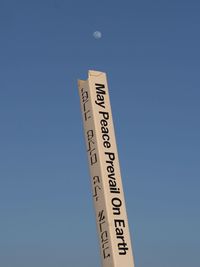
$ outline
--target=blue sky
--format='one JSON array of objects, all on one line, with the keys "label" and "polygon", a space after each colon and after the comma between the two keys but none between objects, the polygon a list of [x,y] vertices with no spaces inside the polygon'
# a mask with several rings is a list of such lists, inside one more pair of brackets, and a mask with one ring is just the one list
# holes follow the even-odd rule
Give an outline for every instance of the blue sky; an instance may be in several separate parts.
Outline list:
[{"label": "blue sky", "polygon": [[[199,252],[200,242],[200,213],[199,209],[200,197],[199,191],[200,183],[200,125],[199,121],[200,111],[200,2],[195,0],[141,1],[98,1],[42,0],[28,1],[0,0],[0,248],[0,266],[7,267],[69,267],[100,267],[100,260],[83,132],[77,84],[77,78],[86,79],[88,69],[100,70],[107,73],[128,214],[135,258],[135,267],[177,267],[200,266]],[[102,31],[102,38],[96,41],[92,35],[95,30]]]}]

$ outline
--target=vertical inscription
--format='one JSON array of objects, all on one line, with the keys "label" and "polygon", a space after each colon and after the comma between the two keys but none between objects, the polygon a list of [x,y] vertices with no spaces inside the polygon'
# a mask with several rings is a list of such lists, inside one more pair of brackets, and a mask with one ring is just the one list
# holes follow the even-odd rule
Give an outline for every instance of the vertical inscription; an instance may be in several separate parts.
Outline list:
[{"label": "vertical inscription", "polygon": [[80,89],[81,95],[81,101],[83,117],[86,143],[88,158],[89,162],[92,181],[92,190],[96,214],[97,229],[99,233],[99,241],[102,255],[104,260],[110,258],[111,254],[110,244],[108,232],[108,225],[105,210],[105,206],[103,193],[102,186],[102,181],[100,173],[100,168],[99,166],[96,139],[93,120],[93,116],[91,108],[91,102],[89,93],[87,88],[83,87]]},{"label": "vertical inscription", "polygon": [[123,256],[127,255],[129,250],[129,246],[125,232],[127,231],[127,227],[125,222],[125,218],[122,212],[125,208],[124,200],[121,194],[121,185],[117,176],[117,170],[116,153],[116,149],[113,144],[112,139],[112,132],[111,134],[112,129],[111,114],[107,105],[106,100],[107,93],[105,84],[95,83],[96,98],[94,102],[98,111],[98,118],[99,122],[98,126],[101,137],[101,142],[103,150],[104,156],[103,158],[104,160],[105,171],[107,179],[107,187],[109,188],[113,219],[112,223],[115,230],[116,246],[118,251],[118,255]]}]

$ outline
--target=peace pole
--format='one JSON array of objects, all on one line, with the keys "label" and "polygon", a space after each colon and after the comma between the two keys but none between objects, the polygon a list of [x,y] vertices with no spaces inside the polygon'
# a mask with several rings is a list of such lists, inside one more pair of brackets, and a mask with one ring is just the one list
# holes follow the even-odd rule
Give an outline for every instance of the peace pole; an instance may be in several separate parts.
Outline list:
[{"label": "peace pole", "polygon": [[81,106],[88,160],[92,184],[93,199],[95,208],[97,228],[101,253],[102,267],[134,267],[134,263],[126,209],[120,171],[118,155],[116,143],[110,103],[106,74],[104,72],[94,71],[90,70],[89,73],[88,80],[78,80],[78,84]]}]

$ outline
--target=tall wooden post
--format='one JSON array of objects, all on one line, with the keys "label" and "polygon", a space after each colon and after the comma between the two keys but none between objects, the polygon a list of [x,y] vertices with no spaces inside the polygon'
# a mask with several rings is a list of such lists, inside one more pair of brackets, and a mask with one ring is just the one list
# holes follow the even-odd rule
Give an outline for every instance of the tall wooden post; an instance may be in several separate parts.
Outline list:
[{"label": "tall wooden post", "polygon": [[98,71],[89,71],[89,76],[87,81],[79,80],[78,83],[85,136],[89,166],[92,184],[93,198],[96,215],[96,219],[102,262],[102,267],[134,267],[134,263],[132,251],[131,242],[127,217],[123,190],[120,171],[118,155],[113,124],[110,102],[106,74]]}]

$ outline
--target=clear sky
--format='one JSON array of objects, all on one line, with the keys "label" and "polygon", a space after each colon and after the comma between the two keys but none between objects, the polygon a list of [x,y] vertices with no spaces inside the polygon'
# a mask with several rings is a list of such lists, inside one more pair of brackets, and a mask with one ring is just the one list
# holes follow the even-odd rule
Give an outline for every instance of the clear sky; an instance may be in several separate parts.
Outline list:
[{"label": "clear sky", "polygon": [[[136,267],[177,267],[200,266],[199,250],[200,246],[200,189],[200,15],[200,0],[144,0],[140,1],[88,0],[83,1],[71,0],[0,0],[0,267],[100,267],[100,259],[84,139],[77,84],[77,79],[87,79],[87,70],[92,69],[107,72],[122,174]],[[102,38],[97,40],[92,36],[95,30],[102,31]]]}]

